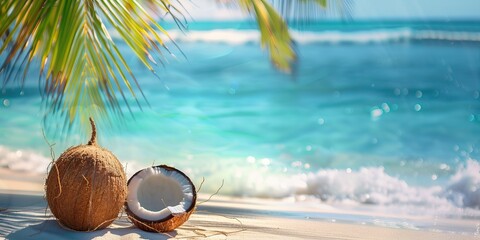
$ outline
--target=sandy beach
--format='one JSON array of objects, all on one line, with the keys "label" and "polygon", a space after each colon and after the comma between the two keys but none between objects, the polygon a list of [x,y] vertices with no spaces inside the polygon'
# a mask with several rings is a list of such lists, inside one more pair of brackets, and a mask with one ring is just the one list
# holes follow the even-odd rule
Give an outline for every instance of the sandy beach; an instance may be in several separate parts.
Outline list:
[{"label": "sandy beach", "polygon": [[[93,232],[77,232],[62,228],[56,221],[46,207],[46,202],[43,196],[43,176],[4,169],[0,169],[0,238],[11,239],[170,239],[174,238],[179,239],[207,238],[212,239],[372,239],[474,239],[478,236],[473,229],[471,234],[439,231],[378,226],[362,222],[350,222],[342,220],[342,216],[358,214],[354,212],[345,212],[324,204],[303,204],[262,199],[245,199],[216,195],[208,201],[209,195],[200,193],[199,206],[188,222],[176,230],[165,234],[145,232],[134,227],[123,214],[108,228]],[[467,225],[476,223],[467,221],[458,224]],[[456,224],[452,221],[443,224]]]},{"label": "sandy beach", "polygon": [[253,0],[59,1],[32,1],[2,0],[0,6],[0,230],[0,239],[269,239],[431,240],[444,239],[480,239],[480,13],[480,0],[447,1],[421,0],[359,1],[352,0],[298,1]]}]

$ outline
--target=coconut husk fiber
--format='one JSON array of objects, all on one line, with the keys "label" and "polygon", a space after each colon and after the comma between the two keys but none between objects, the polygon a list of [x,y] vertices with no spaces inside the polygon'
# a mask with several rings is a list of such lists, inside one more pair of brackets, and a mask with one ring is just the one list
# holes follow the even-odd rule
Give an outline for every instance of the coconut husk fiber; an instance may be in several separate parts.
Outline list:
[{"label": "coconut husk fiber", "polygon": [[113,153],[97,145],[96,138],[96,130],[94,122],[91,118],[90,120],[92,127],[92,136],[90,140],[87,144],[69,148],[54,162],[48,175],[45,186],[48,205],[51,211],[61,225],[74,230],[83,231],[92,231],[104,228],[110,225],[117,217],[125,201],[127,193],[126,175],[124,171],[123,167]]},{"label": "coconut husk fiber", "polygon": [[170,215],[169,218],[156,221],[151,221],[140,218],[136,216],[127,208],[126,212],[127,212],[128,217],[136,227],[145,231],[152,232],[169,232],[174,230],[180,226],[188,220],[190,216],[194,211],[194,208],[182,215],[176,216]]}]

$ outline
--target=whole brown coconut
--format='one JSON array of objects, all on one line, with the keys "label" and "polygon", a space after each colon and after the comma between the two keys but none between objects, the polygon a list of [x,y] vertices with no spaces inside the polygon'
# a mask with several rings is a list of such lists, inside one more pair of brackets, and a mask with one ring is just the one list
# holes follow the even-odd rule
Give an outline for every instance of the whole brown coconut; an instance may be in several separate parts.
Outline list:
[{"label": "whole brown coconut", "polygon": [[98,146],[96,142],[96,130],[94,122],[90,117],[92,129],[92,135],[90,141],[85,145],[81,145],[69,148],[54,162],[48,175],[45,186],[48,205],[52,213],[58,220],[60,224],[71,229],[81,231],[92,231],[104,228],[111,224],[117,217],[125,201],[127,193],[126,175],[121,164],[115,156],[109,151]]}]

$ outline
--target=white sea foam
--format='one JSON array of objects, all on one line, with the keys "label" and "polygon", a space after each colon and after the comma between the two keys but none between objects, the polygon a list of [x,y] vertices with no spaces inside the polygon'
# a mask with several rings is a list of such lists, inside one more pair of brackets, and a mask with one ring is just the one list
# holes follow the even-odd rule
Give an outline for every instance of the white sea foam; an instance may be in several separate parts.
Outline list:
[{"label": "white sea foam", "polygon": [[383,205],[399,204],[406,205],[417,205],[444,204],[446,200],[438,196],[441,192],[441,187],[433,187],[427,188],[410,186],[404,181],[398,178],[388,175],[383,168],[362,168],[358,171],[354,171],[350,172],[338,170],[321,170],[316,173],[311,173],[306,176],[306,189],[298,189],[298,193],[314,195],[325,201],[337,201],[352,200],[361,203]]},{"label": "white sea foam", "polygon": [[[342,43],[357,43],[361,44],[366,43],[385,42],[406,40],[412,38],[412,31],[406,27],[401,29],[389,30],[379,30],[347,32],[337,31],[307,32],[291,31],[293,39],[300,44],[325,43],[329,43],[333,44]],[[170,32],[172,39],[178,42],[198,42],[219,43],[237,45],[252,43],[256,43],[260,41],[260,33],[256,30],[246,30],[222,29],[220,30],[198,31],[191,31],[184,33],[175,30]]]},{"label": "white sea foam", "polygon": [[[300,44],[311,44],[316,43],[335,44],[344,43],[359,44],[406,41],[415,40],[419,41],[424,40],[447,41],[463,41],[480,42],[480,33],[476,32],[447,31],[435,30],[415,30],[408,28],[398,28],[394,29],[384,29],[353,31],[339,31],[333,30],[316,32],[308,31],[298,31],[292,30],[291,34],[294,40]],[[235,45],[240,45],[250,43],[257,43],[261,40],[258,30],[217,29],[214,30],[197,31],[195,30],[184,32],[173,30],[169,31],[170,36],[174,41],[181,42],[196,42],[219,43]]]},{"label": "white sea foam", "polygon": [[[192,169],[184,168],[185,172],[195,179],[204,177],[210,180],[205,183],[204,189],[216,190],[221,179],[225,179],[226,184],[222,190],[222,194],[229,194],[239,196],[277,198],[299,197],[304,196],[331,203],[353,203],[386,206],[398,206],[418,208],[442,209],[447,215],[457,210],[461,215],[464,209],[480,209],[480,161],[470,159],[458,167],[456,171],[444,185],[414,186],[409,184],[400,177],[390,176],[383,167],[371,167],[354,170],[325,169],[301,174],[290,174],[286,172],[279,173],[270,171],[268,166],[259,166],[245,165],[244,161],[234,164],[227,163],[231,167],[224,167],[214,164],[201,164]],[[44,174],[51,160],[47,157],[30,150],[19,150],[0,146],[0,167],[23,171],[31,171]],[[126,168],[129,176],[141,169],[142,164],[135,161],[128,161]]]},{"label": "white sea foam", "polygon": [[[443,185],[419,186],[411,185],[401,178],[389,175],[383,167],[375,167],[361,168],[356,171],[349,169],[344,170],[334,169],[324,169],[311,173],[289,175],[285,173],[272,173],[263,168],[245,168],[233,167],[231,172],[226,169],[221,176],[227,181],[227,186],[222,189],[223,193],[240,196],[278,198],[312,199],[312,197],[328,203],[352,203],[401,208],[408,211],[419,212],[435,212],[435,214],[454,215],[461,215],[466,213],[469,208],[477,214],[480,209],[480,162],[470,159],[464,165],[460,165],[455,173]],[[210,176],[214,183],[221,177]]]},{"label": "white sea foam", "polygon": [[218,29],[220,30],[198,31],[194,31],[182,32],[177,30],[173,30],[169,32],[170,37],[175,41],[180,42],[199,42],[220,43],[236,45],[240,45],[248,43],[259,42],[259,32],[255,30],[246,30],[224,29]]},{"label": "white sea foam", "polygon": [[362,168],[357,171],[352,171],[333,169],[326,169],[304,174],[289,175],[279,174],[267,174],[261,171],[243,171],[241,178],[231,179],[227,179],[230,186],[224,190],[236,195],[255,197],[285,198],[292,196],[312,196],[325,202],[355,202],[363,204],[384,205],[433,206],[454,206],[445,195],[442,186],[423,187],[411,186],[399,178],[388,175],[383,168],[377,167],[371,168]]},{"label": "white sea foam", "polygon": [[451,178],[449,183],[445,190],[444,194],[454,203],[458,206],[463,207],[480,208],[480,162],[470,159],[466,163],[466,164],[460,167],[457,171]]},{"label": "white sea foam", "polygon": [[[22,171],[33,172],[41,174],[46,174],[52,158],[50,158],[31,150],[17,149],[13,149],[0,145],[0,167],[1,167],[17,171]],[[126,168],[127,176],[132,176],[136,172],[146,166],[133,161],[128,161],[126,162],[122,162],[123,166]]]},{"label": "white sea foam", "polygon": [[0,146],[0,167],[8,168],[13,170],[34,172],[39,173],[44,173],[47,171],[47,167],[51,160],[43,155],[27,150],[13,150],[3,146]]},{"label": "white sea foam", "polygon": [[418,31],[415,31],[413,35],[412,34],[412,38],[420,40],[434,40],[455,41],[466,41],[479,42],[480,40],[480,33],[476,32],[463,32],[451,31],[429,30],[422,30]]},{"label": "white sea foam", "polygon": [[299,32],[293,31],[292,36],[296,41],[303,44],[320,43],[354,43],[361,44],[370,43],[389,42],[407,40],[412,37],[412,31],[407,28],[399,28],[401,29],[385,30],[355,31],[353,32],[331,31],[317,32]]}]

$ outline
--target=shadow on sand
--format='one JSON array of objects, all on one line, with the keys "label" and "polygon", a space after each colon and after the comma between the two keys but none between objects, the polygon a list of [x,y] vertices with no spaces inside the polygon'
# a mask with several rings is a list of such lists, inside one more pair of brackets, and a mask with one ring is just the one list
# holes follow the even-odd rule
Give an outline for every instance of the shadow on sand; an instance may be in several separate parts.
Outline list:
[{"label": "shadow on sand", "polygon": [[47,239],[51,240],[64,239],[168,239],[177,236],[177,232],[173,231],[166,234],[145,232],[135,227],[124,217],[118,219],[111,225],[108,228],[91,232],[80,232],[66,229],[61,226],[57,222],[46,209],[46,203],[42,195],[24,194],[0,193],[0,240],[3,236],[7,239]]},{"label": "shadow on sand", "polygon": [[48,239],[52,240],[59,239],[167,239],[175,237],[178,234],[174,231],[167,234],[152,233],[143,231],[133,226],[108,228],[91,232],[78,232],[62,228],[57,222],[56,220],[45,220],[38,224],[35,224],[22,228],[7,235],[5,239]]}]

